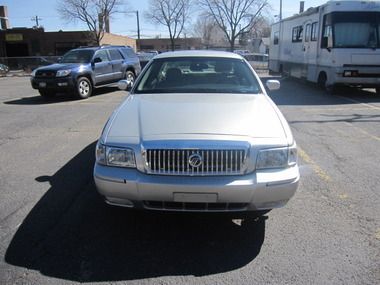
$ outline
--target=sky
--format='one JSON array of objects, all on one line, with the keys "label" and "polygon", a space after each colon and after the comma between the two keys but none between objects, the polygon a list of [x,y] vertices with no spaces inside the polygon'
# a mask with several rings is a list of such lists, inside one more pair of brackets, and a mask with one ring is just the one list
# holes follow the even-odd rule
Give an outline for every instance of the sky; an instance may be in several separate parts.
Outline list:
[{"label": "sky", "polygon": [[[37,16],[41,18],[40,23],[47,31],[56,31],[60,30],[67,31],[88,29],[82,22],[67,22],[63,19],[61,19],[57,11],[57,1],[53,0],[0,0],[0,5],[8,6],[8,13],[11,27],[31,27],[36,24],[30,18]],[[151,24],[144,16],[144,12],[148,9],[149,0],[124,0],[124,4],[121,11],[139,11],[140,19],[140,29],[142,38],[163,37],[168,37],[165,27]],[[110,22],[111,32],[117,34],[126,35],[132,37],[137,38],[137,34],[136,13],[119,13],[114,15]],[[283,0],[283,18],[296,14],[299,10],[299,0]],[[272,17],[279,14],[279,6],[280,0],[268,0],[271,6],[270,13]],[[323,4],[328,0],[305,0],[305,9]],[[196,11],[191,17],[195,22],[196,16]]]}]

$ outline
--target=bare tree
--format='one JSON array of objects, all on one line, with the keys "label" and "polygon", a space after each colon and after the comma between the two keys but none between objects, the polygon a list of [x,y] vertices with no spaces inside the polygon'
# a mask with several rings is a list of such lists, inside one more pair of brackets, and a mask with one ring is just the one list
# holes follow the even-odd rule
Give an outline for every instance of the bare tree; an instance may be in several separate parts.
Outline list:
[{"label": "bare tree", "polygon": [[218,33],[217,28],[219,31],[219,28],[216,23],[214,19],[204,14],[202,14],[198,16],[197,20],[193,26],[192,33],[193,36],[201,38],[203,43],[207,49],[214,44],[215,41],[217,40],[216,37]]},{"label": "bare tree", "polygon": [[171,49],[175,51],[175,40],[178,39],[184,29],[185,23],[187,22],[190,11],[191,4],[191,0],[150,0],[148,11],[145,13],[145,17],[153,23],[165,26],[168,28],[169,35],[171,43]]},{"label": "bare tree", "polygon": [[62,18],[67,21],[78,21],[84,22],[87,26],[92,35],[92,38],[97,45],[99,45],[104,35],[106,23],[109,19],[112,14],[115,13],[118,6],[121,5],[121,0],[58,0],[58,11]]},{"label": "bare tree", "polygon": [[223,31],[230,45],[231,52],[235,47],[235,41],[243,34],[250,30],[254,24],[257,17],[260,16],[264,8],[268,6],[268,0],[198,0],[200,6],[204,8],[205,12],[213,18],[217,24]]},{"label": "bare tree", "polygon": [[269,18],[268,18],[264,16],[260,16],[256,18],[249,33],[252,38],[256,38],[269,37],[271,32],[271,24]]},{"label": "bare tree", "polygon": [[271,29],[269,19],[266,17],[261,15],[257,17],[256,18],[252,24],[251,28],[239,36],[239,44],[242,46],[247,46],[249,42],[255,39],[259,39],[267,37],[270,37]]}]

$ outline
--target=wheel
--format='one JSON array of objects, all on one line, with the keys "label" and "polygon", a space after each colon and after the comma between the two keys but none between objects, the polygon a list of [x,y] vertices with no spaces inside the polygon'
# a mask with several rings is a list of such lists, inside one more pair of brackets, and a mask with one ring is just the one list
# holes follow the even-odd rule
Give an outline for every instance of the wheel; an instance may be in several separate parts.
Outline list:
[{"label": "wheel", "polygon": [[47,98],[51,98],[55,96],[55,92],[50,90],[42,90],[40,89],[38,90],[41,96],[47,99]]},{"label": "wheel", "polygon": [[88,78],[84,77],[80,77],[77,81],[77,86],[76,95],[81,99],[85,99],[91,96],[93,88],[92,85],[91,81]]},{"label": "wheel", "polygon": [[327,77],[325,73],[323,72],[319,74],[318,78],[318,82],[317,82],[319,87],[322,89],[325,89],[326,87]]},{"label": "wheel", "polygon": [[339,93],[340,90],[338,86],[333,84],[332,85],[328,85],[327,82],[327,75],[323,72],[321,72],[318,78],[318,85],[320,88],[325,90],[328,94],[333,95]]},{"label": "wheel", "polygon": [[284,74],[283,67],[282,63],[279,68],[279,74],[282,75]]},{"label": "wheel", "polygon": [[132,71],[128,70],[127,70],[125,74],[125,81],[126,79],[128,83],[129,84],[127,85],[132,87],[134,83],[135,79],[135,75]]}]

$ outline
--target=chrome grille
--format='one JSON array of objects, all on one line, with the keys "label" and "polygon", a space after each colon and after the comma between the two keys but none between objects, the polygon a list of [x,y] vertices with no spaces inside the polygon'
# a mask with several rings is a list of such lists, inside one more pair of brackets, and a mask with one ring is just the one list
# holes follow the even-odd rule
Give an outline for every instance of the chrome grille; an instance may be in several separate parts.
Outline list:
[{"label": "chrome grille", "polygon": [[56,76],[56,71],[54,70],[37,70],[35,76],[41,78],[52,78]]},{"label": "chrome grille", "polygon": [[[221,175],[240,175],[244,174],[244,167],[246,160],[246,150],[240,149],[206,149],[202,150],[196,149],[147,149],[145,155],[146,166],[149,174],[174,175],[196,176]],[[195,167],[191,166],[189,162],[189,158],[196,153],[201,158],[202,162],[199,166]]]}]

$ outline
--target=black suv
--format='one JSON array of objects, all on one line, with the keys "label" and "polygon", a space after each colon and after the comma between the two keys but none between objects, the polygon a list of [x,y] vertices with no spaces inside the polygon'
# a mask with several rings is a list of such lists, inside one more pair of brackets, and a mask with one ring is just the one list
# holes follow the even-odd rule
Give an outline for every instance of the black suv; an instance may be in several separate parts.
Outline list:
[{"label": "black suv", "polygon": [[100,47],[89,47],[79,48],[71,50],[64,55],[58,63],[38,68],[33,71],[31,75],[31,84],[34,89],[38,89],[41,96],[46,97],[52,97],[59,92],[74,92],[79,98],[83,99],[92,95],[93,88],[104,85],[116,82],[122,79],[126,79],[131,86],[141,70],[139,59],[131,47],[125,46],[102,46]]}]

